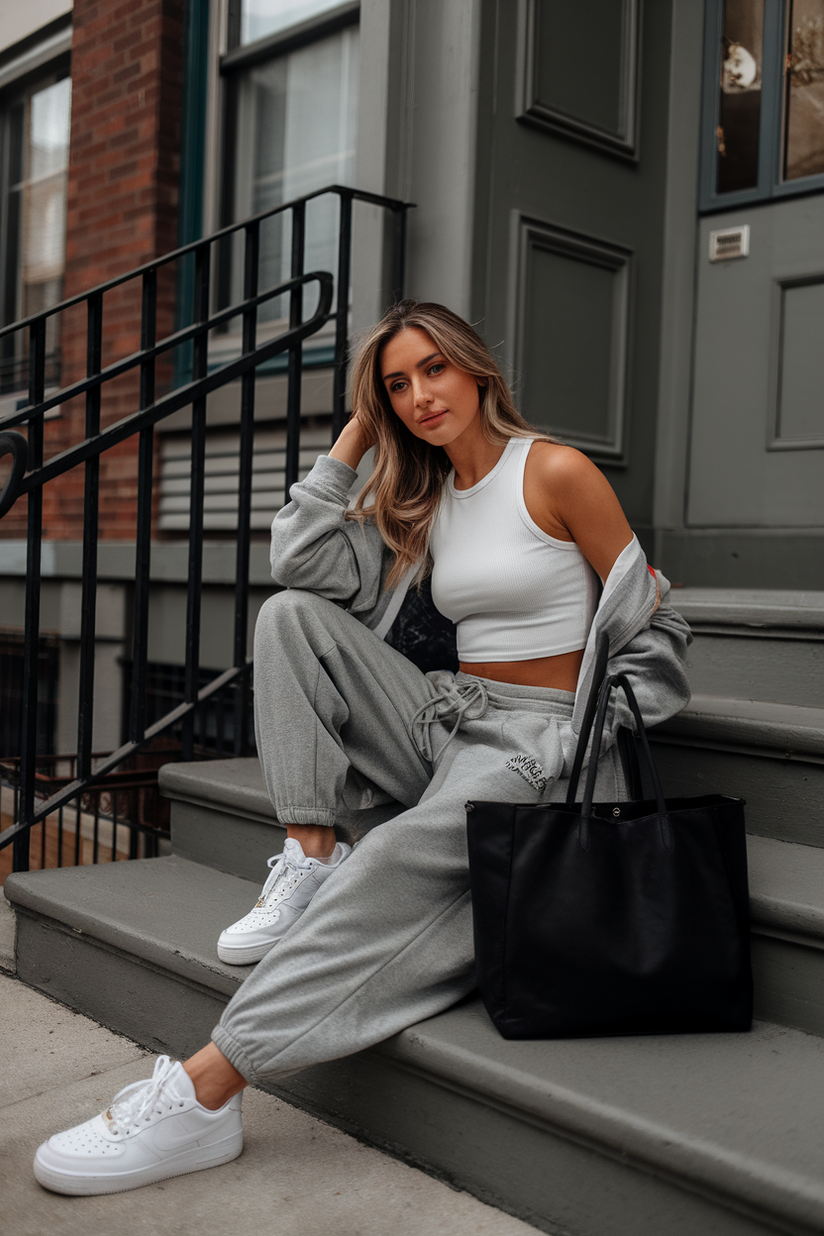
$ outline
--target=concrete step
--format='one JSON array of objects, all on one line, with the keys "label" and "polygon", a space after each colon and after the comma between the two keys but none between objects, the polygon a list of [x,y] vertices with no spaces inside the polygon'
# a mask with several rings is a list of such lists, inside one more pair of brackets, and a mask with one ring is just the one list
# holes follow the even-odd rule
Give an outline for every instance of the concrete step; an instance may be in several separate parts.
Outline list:
[{"label": "concrete step", "polygon": [[[174,854],[262,883],[266,872],[266,859],[281,850],[287,832],[278,822],[264,784],[258,758],[220,760],[192,763],[170,763],[161,768],[159,778],[160,793],[171,800],[171,846]],[[394,803],[352,812],[342,817],[338,830],[343,839],[354,842],[372,828],[402,809]],[[239,821],[243,826],[239,829],[233,828]]]},{"label": "concrete step", "polygon": [[[820,1150],[824,1134],[824,1039],[771,1023],[759,1023],[749,1035],[703,1035],[521,1043],[507,1043],[499,1037],[476,1000],[467,1002],[358,1056],[315,1067],[283,1082],[277,1092],[352,1132],[443,1175],[462,1187],[545,1230],[588,1236],[747,1236],[778,1232],[810,1235],[824,1229]],[[247,971],[223,965],[215,958],[214,941],[221,927],[247,908],[259,885],[174,855],[156,860],[19,874],[5,884],[18,918],[17,963],[21,980],[148,1047],[183,1055],[202,1045],[225,1002]],[[753,873],[781,870],[788,889],[773,879],[761,911],[779,941],[791,918],[797,936],[820,941],[824,919],[818,875],[793,846],[791,859],[775,850],[781,843],[757,841]]]},{"label": "concrete step", "polygon": [[689,588],[673,590],[671,601],[693,628],[694,641],[687,655],[691,685],[695,693],[817,708],[824,702],[824,592]]},{"label": "concrete step", "polygon": [[[757,1015],[824,1036],[824,851],[819,833],[814,845],[793,843],[751,833],[748,839]],[[266,875],[266,858],[280,848],[285,831],[278,825],[266,792],[257,759],[215,761],[208,764],[168,765],[161,772],[163,792],[172,799],[172,844],[175,855],[247,878],[256,891]],[[668,793],[706,793],[711,786],[730,793],[750,794],[751,783],[702,780],[704,752],[688,747],[670,747],[658,741],[656,751]],[[748,822],[783,821],[787,832],[793,831],[780,812],[780,804],[773,794],[774,817],[767,815],[767,806],[751,799],[747,808]],[[697,775],[691,778],[681,765],[669,766],[672,752],[695,760]],[[729,777],[729,768],[720,769],[718,776]],[[812,806],[805,817],[811,830]],[[796,734],[804,734],[803,726],[796,725]]]},{"label": "concrete step", "polygon": [[824,846],[824,709],[696,694],[680,715],[650,731],[665,792],[672,795],[702,794],[717,791],[745,798],[748,832],[809,846]]}]

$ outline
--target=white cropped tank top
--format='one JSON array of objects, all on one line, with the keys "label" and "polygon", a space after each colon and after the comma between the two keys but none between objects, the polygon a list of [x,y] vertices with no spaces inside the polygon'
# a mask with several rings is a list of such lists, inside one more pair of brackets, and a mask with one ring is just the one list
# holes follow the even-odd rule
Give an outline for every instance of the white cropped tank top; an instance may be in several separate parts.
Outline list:
[{"label": "white cropped tank top", "polygon": [[453,471],[448,477],[429,545],[433,559],[432,594],[436,607],[456,624],[459,660],[466,663],[501,662],[527,660],[581,650],[585,645],[596,607],[597,577],[576,544],[549,536],[530,518],[523,495],[524,470],[532,439],[511,438],[494,468],[469,490],[456,490]]}]

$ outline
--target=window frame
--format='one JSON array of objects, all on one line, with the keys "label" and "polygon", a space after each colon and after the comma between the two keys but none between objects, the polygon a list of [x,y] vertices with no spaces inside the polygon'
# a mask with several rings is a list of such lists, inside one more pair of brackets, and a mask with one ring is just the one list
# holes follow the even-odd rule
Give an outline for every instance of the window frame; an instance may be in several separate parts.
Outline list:
[{"label": "window frame", "polygon": [[[227,226],[235,221],[236,193],[236,164],[230,153],[233,134],[237,127],[238,85],[240,74],[344,30],[360,24],[361,12],[360,0],[350,0],[302,22],[250,43],[240,45],[240,0],[229,0],[224,10],[225,17],[224,36],[227,49],[218,56],[218,73],[221,86],[221,139],[216,193],[218,226]],[[325,368],[332,362],[333,348],[324,330],[304,347],[304,368]],[[216,305],[228,303],[232,259],[229,244],[218,248],[215,287]],[[286,368],[286,355],[276,357],[259,368],[260,374],[274,374]],[[226,334],[233,335],[231,325],[227,323]]]},{"label": "window frame", "polygon": [[725,0],[705,0],[704,53],[699,190],[699,212],[704,214],[736,209],[746,205],[817,193],[824,191],[824,173],[787,181],[781,178],[785,86],[784,73],[790,0],[764,0],[764,25],[761,98],[758,151],[758,182],[755,187],[721,194],[716,191],[717,130],[719,121],[719,88]]},{"label": "window frame", "polygon": [[[62,27],[50,40],[36,44],[28,54],[19,58],[20,71],[0,86],[0,284],[2,291],[0,302],[0,325],[7,325],[22,318],[22,238],[23,218],[21,210],[18,217],[19,234],[16,239],[15,252],[10,254],[11,239],[9,235],[10,217],[9,204],[12,185],[9,164],[11,141],[11,114],[15,108],[22,107],[25,121],[32,95],[41,89],[71,76],[70,51],[60,50],[51,58],[45,59],[39,54],[42,47],[65,41]],[[14,374],[16,365],[26,365],[26,354],[22,336],[15,334],[8,337],[0,351],[0,398],[20,389],[13,377],[7,380],[6,371],[8,366]],[[53,364],[59,367],[60,345],[58,340],[50,357]],[[15,264],[12,278],[9,269],[13,256]]]},{"label": "window frame", "polygon": [[[219,69],[224,95],[223,118],[223,131],[229,142],[237,124],[237,74],[324,38],[350,26],[360,24],[360,0],[352,0],[324,13],[249,44],[239,45],[240,29],[240,0],[229,0],[227,38],[229,49],[219,57]],[[234,221],[235,195],[235,165],[228,155],[228,142],[224,139],[220,184],[219,216],[223,227]]]}]

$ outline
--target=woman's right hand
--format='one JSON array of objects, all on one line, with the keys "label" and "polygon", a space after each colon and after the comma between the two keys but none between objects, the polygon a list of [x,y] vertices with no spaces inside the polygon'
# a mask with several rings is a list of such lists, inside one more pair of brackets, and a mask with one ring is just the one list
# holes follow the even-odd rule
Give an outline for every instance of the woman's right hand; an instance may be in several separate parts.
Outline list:
[{"label": "woman's right hand", "polygon": [[366,452],[374,445],[374,439],[366,430],[356,410],[352,415],[329,453],[331,457],[339,459],[353,468],[357,468]]}]

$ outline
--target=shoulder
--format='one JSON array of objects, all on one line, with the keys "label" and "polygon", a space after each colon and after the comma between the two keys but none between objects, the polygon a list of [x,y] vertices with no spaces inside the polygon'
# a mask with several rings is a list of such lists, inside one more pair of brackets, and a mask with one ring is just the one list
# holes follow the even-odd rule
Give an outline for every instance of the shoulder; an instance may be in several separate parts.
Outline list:
[{"label": "shoulder", "polygon": [[561,484],[572,484],[603,476],[599,469],[580,451],[572,447],[543,440],[535,440],[530,448],[527,465],[538,479]]},{"label": "shoulder", "polygon": [[599,494],[612,489],[603,473],[587,456],[573,447],[546,441],[536,440],[532,445],[527,459],[524,485],[533,491],[542,491],[551,502],[566,507],[569,502],[590,501]]},{"label": "shoulder", "polygon": [[617,556],[632,539],[632,531],[608,480],[596,465],[578,450],[559,444],[536,441],[530,450],[524,480],[524,498],[531,517],[547,533],[576,543],[602,580],[606,578]]}]

